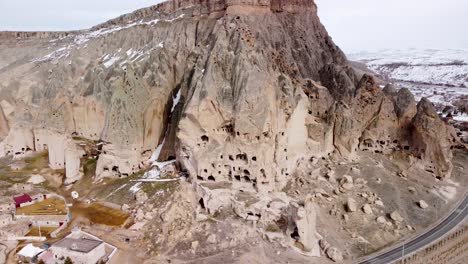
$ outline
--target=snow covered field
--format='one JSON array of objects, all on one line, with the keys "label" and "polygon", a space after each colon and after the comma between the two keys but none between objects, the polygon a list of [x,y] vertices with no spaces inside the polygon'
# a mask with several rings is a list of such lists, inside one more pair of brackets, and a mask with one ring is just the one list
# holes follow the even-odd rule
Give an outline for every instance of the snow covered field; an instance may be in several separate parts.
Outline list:
[{"label": "snow covered field", "polygon": [[447,110],[453,114],[455,120],[461,122],[468,122],[468,49],[464,50],[424,50],[410,49],[408,50],[384,50],[377,52],[360,52],[348,54],[349,60],[360,62],[366,64],[369,69],[381,75],[382,78],[394,83],[401,87],[407,87],[412,91],[418,101],[423,97],[430,99],[439,111]]},{"label": "snow covered field", "polygon": [[365,63],[370,69],[383,75],[383,76],[394,80],[438,85],[442,85],[468,88],[468,50],[421,50],[412,49],[408,50],[384,50],[377,52],[361,52],[348,54],[348,59]]}]

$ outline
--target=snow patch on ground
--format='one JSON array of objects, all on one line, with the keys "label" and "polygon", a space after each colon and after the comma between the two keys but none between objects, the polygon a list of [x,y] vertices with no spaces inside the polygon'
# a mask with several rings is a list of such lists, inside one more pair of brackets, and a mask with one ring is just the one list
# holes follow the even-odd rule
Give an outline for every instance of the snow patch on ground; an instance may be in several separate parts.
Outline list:
[{"label": "snow patch on ground", "polygon": [[137,183],[130,188],[129,191],[132,193],[136,193],[140,190],[142,189],[142,184],[143,183],[139,182]]},{"label": "snow patch on ground", "polygon": [[468,113],[466,113],[466,106],[468,98],[468,47],[467,49],[447,50],[420,50],[416,49],[404,50],[383,50],[376,52],[358,52],[347,55],[350,60],[361,62],[367,65],[370,69],[391,81],[395,82],[396,86],[408,88],[414,94],[416,101],[420,101],[424,97],[429,99],[435,106],[439,113],[443,113],[444,118],[449,113],[453,116],[453,120],[457,122],[468,122]]},{"label": "snow patch on ground", "polygon": [[361,52],[353,53],[348,55],[349,59],[365,63],[370,69],[390,78],[396,80],[402,81],[417,82],[429,84],[448,85],[462,87],[468,87],[468,50],[457,49],[447,50],[425,50],[411,49],[409,50],[383,50],[376,52]]},{"label": "snow patch on ground", "polygon": [[32,175],[27,182],[33,184],[39,184],[45,182],[44,176],[43,178],[41,175]]},{"label": "snow patch on ground", "polygon": [[453,118],[455,121],[462,122],[468,122],[468,114],[464,113],[463,114],[461,113],[458,114],[453,116]]}]

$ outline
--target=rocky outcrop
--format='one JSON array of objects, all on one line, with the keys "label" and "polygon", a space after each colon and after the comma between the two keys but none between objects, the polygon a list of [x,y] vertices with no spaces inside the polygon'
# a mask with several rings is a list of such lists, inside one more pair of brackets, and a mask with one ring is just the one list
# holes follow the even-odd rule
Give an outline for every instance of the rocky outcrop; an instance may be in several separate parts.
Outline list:
[{"label": "rocky outcrop", "polygon": [[[51,151],[51,167],[63,168],[66,156],[78,157],[76,153],[67,155],[59,149],[67,144],[66,138],[77,136],[106,142],[97,164],[97,177],[122,177],[137,172],[161,143],[160,159],[177,158],[180,166],[197,182],[228,182],[234,189],[261,192],[281,190],[296,172],[298,162],[334,155],[346,159],[356,159],[359,150],[380,153],[407,151],[420,158],[422,164],[437,176],[444,177],[450,174],[451,131],[442,133],[446,125],[426,110],[425,103],[416,109],[414,98],[407,90],[387,86],[382,92],[372,76],[355,73],[340,50],[333,42],[319,20],[315,3],[311,0],[231,0],[191,1],[172,0],[114,19],[88,30],[57,34],[41,34],[3,33],[4,37],[14,35],[19,39],[9,38],[0,44],[0,58],[5,58],[0,65],[0,91],[2,106],[10,105],[8,113],[0,113],[0,156],[40,150],[45,143]],[[38,143],[31,135],[43,128],[61,134],[56,147],[40,138]],[[23,50],[21,58],[7,55],[13,49]],[[76,179],[76,169],[73,165],[70,170]],[[37,36],[45,41],[32,41]]]},{"label": "rocky outcrop", "polygon": [[316,256],[320,256],[319,239],[316,229],[316,221],[317,215],[315,206],[314,202],[311,197],[306,197],[303,207],[297,207],[297,210],[295,214],[293,214],[293,218],[295,218],[295,223],[297,230],[297,243],[300,243],[303,251],[307,253],[312,254]]},{"label": "rocky outcrop", "polygon": [[412,144],[411,148],[415,156],[421,158],[424,162],[423,166],[427,170],[434,173],[439,176],[446,176],[451,174],[452,166],[451,160],[452,156],[450,145],[455,142],[455,138],[445,123],[440,118],[431,102],[424,97],[418,104],[417,108],[417,112],[412,121],[413,127],[412,140]]}]

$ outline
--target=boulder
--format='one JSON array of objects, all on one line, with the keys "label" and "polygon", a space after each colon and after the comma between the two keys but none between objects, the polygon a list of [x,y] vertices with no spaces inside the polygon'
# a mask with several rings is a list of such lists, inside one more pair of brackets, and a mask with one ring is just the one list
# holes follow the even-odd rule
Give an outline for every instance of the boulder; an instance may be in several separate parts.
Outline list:
[{"label": "boulder", "polygon": [[216,234],[212,234],[208,236],[207,241],[208,243],[212,244],[216,244],[217,242],[217,238]]},{"label": "boulder", "polygon": [[373,212],[371,206],[369,204],[365,204],[362,209],[365,214],[372,214]]},{"label": "boulder", "polygon": [[330,246],[330,244],[324,239],[320,239],[319,244],[321,248],[325,253],[326,251]]},{"label": "boulder", "polygon": [[381,224],[385,224],[387,221],[384,216],[380,216],[376,218],[377,223]]},{"label": "boulder", "polygon": [[403,218],[398,211],[395,211],[390,214],[390,218],[396,222],[403,222],[404,220]]},{"label": "boulder", "polygon": [[427,207],[429,206],[424,200],[420,200],[418,203],[419,207],[423,209],[429,208]]},{"label": "boulder", "polygon": [[346,208],[348,212],[356,212],[357,210],[357,202],[352,198],[348,198],[346,204]]},{"label": "boulder", "polygon": [[129,205],[125,204],[124,203],[121,207],[121,209],[124,213],[128,213],[130,209]]},{"label": "boulder", "polygon": [[375,203],[375,205],[382,207],[384,207],[384,204],[382,200],[376,200]]},{"label": "boulder", "polygon": [[331,247],[327,249],[326,252],[327,255],[332,261],[340,263],[343,261],[343,254],[338,249],[334,247]]},{"label": "boulder", "polygon": [[147,201],[148,200],[148,196],[145,191],[141,190],[139,190],[139,191],[135,193],[135,198],[138,203],[143,203]]},{"label": "boulder", "polygon": [[145,214],[143,210],[144,209],[139,208],[136,213],[135,217],[137,221],[143,221],[145,216]]},{"label": "boulder", "polygon": [[340,181],[341,187],[346,190],[350,190],[353,189],[354,185],[353,178],[351,176],[347,175],[345,175]]}]

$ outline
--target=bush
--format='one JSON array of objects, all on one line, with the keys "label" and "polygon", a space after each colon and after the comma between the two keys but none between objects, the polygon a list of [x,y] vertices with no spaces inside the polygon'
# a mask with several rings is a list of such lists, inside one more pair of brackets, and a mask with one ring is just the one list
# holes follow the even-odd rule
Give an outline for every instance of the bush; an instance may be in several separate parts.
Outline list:
[{"label": "bush", "polygon": [[66,257],[64,264],[73,264],[73,262],[70,257]]}]

